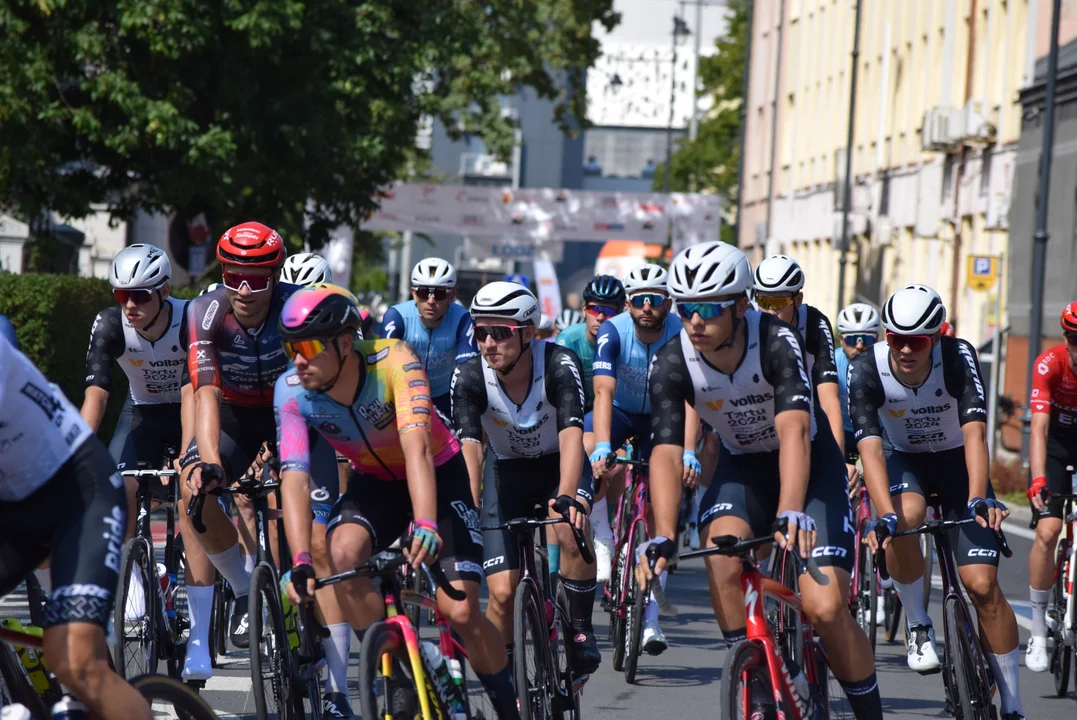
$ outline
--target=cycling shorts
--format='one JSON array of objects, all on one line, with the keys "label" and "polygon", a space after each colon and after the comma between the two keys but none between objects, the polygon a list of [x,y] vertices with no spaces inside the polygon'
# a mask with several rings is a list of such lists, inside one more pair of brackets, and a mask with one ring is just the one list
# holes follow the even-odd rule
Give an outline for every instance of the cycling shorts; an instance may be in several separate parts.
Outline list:
[{"label": "cycling shorts", "polygon": [[857,448],[854,431],[848,430],[844,430],[845,463],[850,464],[856,464],[860,457]]},{"label": "cycling shorts", "polygon": [[0,526],[4,529],[0,543],[0,597],[15,589],[25,576],[51,556],[51,576],[53,589],[45,608],[45,627],[73,622],[89,622],[105,628],[113,614],[113,598],[117,585],[127,523],[127,503],[122,479],[102,443],[92,436],[75,450],[71,457],[43,486],[21,501],[0,504]]},{"label": "cycling shorts", "polygon": [[[277,429],[272,409],[262,408],[250,408],[225,402],[220,405],[220,437],[219,452],[227,480],[233,483],[246,473],[264,442],[269,441],[275,442]],[[310,459],[311,464],[310,483],[312,506],[315,523],[327,524],[331,509],[339,498],[339,479],[335,452],[328,442],[312,429]],[[192,439],[181,462],[183,468],[201,460],[198,450],[196,437]]]},{"label": "cycling shorts", "polygon": [[[731,454],[722,443],[714,477],[701,498],[698,525],[704,538],[714,533],[706,527],[709,523],[722,517],[736,517],[748,523],[754,538],[769,534],[777,514],[780,488],[779,451],[759,453]],[[818,535],[815,549],[812,554],[819,566],[831,566],[852,572],[856,536],[847,489],[847,478],[844,460],[827,426],[821,425],[811,446],[810,474],[804,510],[816,523]]]},{"label": "cycling shorts", "polygon": [[[610,433],[610,444],[616,452],[629,438],[636,437],[640,446],[634,448],[633,458],[646,460],[649,456],[651,445],[651,414],[632,414],[621,409],[617,405],[613,405]],[[586,413],[584,420],[584,433],[593,433],[593,411]]]},{"label": "cycling shorts", "polygon": [[[1047,440],[1045,469],[1048,489],[1055,494],[1069,494],[1074,492],[1072,475],[1066,468],[1070,466],[1077,468],[1077,439],[1070,440],[1049,435]],[[1040,517],[1047,517],[1062,518],[1064,501],[1053,498],[1040,513]]]},{"label": "cycling shorts", "polygon": [[[498,460],[488,453],[485,465],[481,515],[483,526],[500,524],[507,520],[524,517],[548,518],[548,510],[536,511],[536,506],[547,507],[549,500],[556,499],[560,484],[560,454],[556,453],[532,459],[510,459]],[[484,571],[489,575],[505,571],[519,569],[519,558],[509,530],[484,530]],[[575,497],[589,506],[593,501],[593,480],[589,463],[585,462],[583,475]]]},{"label": "cycling shorts", "polygon": [[[447,578],[482,582],[482,535],[479,529],[479,516],[473,501],[466,464],[461,454],[457,454],[436,469],[438,531],[443,543],[438,562]],[[369,532],[373,541],[373,554],[384,550],[407,532],[413,517],[412,504],[407,482],[382,480],[354,471],[349,479],[347,489],[333,508],[326,528],[329,534],[343,523],[359,524]]]},{"label": "cycling shorts", "polygon": [[[892,450],[886,457],[891,496],[895,497],[904,493],[914,493],[926,497],[937,494],[942,506],[943,520],[959,520],[968,516],[969,482],[963,447],[932,453],[908,453]],[[992,531],[974,522],[951,530],[950,541],[959,567],[984,564],[999,566],[999,548]],[[987,498],[995,498],[994,490],[988,481]]]},{"label": "cycling shorts", "polygon": [[[129,394],[122,407],[109,447],[109,453],[118,469],[135,469],[139,462],[148,463],[151,468],[160,469],[166,447],[171,447],[177,451],[181,449],[182,433],[180,415],[180,405],[176,403],[135,405]],[[149,486],[154,499],[167,500],[167,492],[159,478],[152,478]]]}]

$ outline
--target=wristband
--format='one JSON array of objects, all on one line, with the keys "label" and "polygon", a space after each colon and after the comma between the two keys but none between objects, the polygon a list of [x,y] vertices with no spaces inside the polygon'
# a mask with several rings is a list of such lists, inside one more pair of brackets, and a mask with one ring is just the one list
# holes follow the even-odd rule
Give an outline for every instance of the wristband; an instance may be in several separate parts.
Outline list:
[{"label": "wristband", "polygon": [[298,552],[293,556],[292,563],[293,567],[300,565],[312,565],[312,555],[308,552]]},{"label": "wristband", "polygon": [[430,530],[436,533],[438,530],[438,526],[436,522],[423,519],[415,519],[413,522],[413,527]]},{"label": "wristband", "polygon": [[1044,476],[1040,476],[1032,480],[1029,488],[1026,493],[1029,500],[1031,500],[1036,496],[1041,494],[1043,488],[1047,487],[1047,478]]}]

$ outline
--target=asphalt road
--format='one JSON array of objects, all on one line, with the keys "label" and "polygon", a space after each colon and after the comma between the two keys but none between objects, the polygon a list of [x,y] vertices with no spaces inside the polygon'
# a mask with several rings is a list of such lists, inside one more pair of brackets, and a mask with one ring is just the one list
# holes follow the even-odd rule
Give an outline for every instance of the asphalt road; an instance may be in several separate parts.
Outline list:
[{"label": "asphalt road", "polygon": [[[596,607],[595,624],[604,652],[604,664],[584,689],[584,717],[650,720],[662,718],[716,718],[721,670],[725,661],[725,647],[711,612],[702,565],[686,563],[670,578],[667,593],[680,610],[677,618],[663,618],[662,624],[671,647],[660,657],[641,657],[636,685],[627,685],[622,674],[613,671],[606,636],[607,614]],[[885,714],[889,718],[945,718],[941,676],[922,677],[906,669],[904,651],[900,644],[887,645],[879,638],[877,664]],[[233,650],[202,693],[222,717],[254,717],[250,678],[246,654]],[[1000,576],[1004,593],[1014,606],[1021,625],[1022,651],[1028,636],[1029,618],[1026,566],[1031,537],[1025,522],[1010,524],[1009,536],[1015,557],[1005,562]],[[1053,681],[1049,673],[1033,674],[1024,669],[1022,657],[1021,688],[1026,716],[1039,720],[1076,717],[1077,699],[1072,688],[1067,699],[1054,698]],[[19,592],[0,601],[0,617],[13,616],[25,618],[25,601]],[[933,592],[931,614],[941,632],[941,609],[937,592]],[[357,672],[357,643],[352,643],[352,676]]]}]

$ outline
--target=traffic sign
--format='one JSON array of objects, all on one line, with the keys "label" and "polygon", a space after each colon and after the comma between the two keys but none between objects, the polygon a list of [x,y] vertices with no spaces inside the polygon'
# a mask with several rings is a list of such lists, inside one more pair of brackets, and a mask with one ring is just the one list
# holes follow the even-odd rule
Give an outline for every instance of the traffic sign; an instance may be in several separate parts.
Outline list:
[{"label": "traffic sign", "polygon": [[970,288],[976,291],[987,291],[993,288],[997,283],[999,274],[998,257],[989,255],[969,255],[968,262],[967,283]]}]

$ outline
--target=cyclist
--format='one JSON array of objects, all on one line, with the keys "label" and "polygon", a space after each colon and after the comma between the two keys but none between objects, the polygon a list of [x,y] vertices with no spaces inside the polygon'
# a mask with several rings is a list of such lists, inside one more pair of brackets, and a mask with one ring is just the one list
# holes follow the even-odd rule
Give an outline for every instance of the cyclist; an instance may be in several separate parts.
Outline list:
[{"label": "cyclist", "polygon": [[14,327],[5,315],[0,314],[0,335],[7,339],[12,346],[17,350],[19,347]]},{"label": "cyclist", "polygon": [[956,335],[955,330],[952,325],[948,322],[944,322],[940,329],[941,335],[947,337],[955,337]]},{"label": "cyclist", "polygon": [[798,329],[805,353],[808,373],[812,380],[817,409],[822,411],[841,450],[845,453],[845,440],[837,372],[833,355],[834,343],[829,319],[818,309],[803,302],[804,273],[796,261],[784,255],[774,255],[763,260],[755,270],[753,300],[760,310],[774,315]]},{"label": "cyclist", "polygon": [[540,340],[552,340],[555,336],[555,329],[552,321],[550,317],[542,312],[538,321],[535,327],[535,339]]},{"label": "cyclist", "polygon": [[[285,252],[280,234],[258,222],[247,222],[226,230],[218,242],[216,256],[222,267],[222,287],[192,300],[188,313],[189,350],[187,360],[193,391],[194,436],[182,461],[184,504],[202,489],[202,466],[212,465],[223,471],[226,482],[236,481],[253,465],[262,461],[261,444],[277,436],[273,409],[273,388],[278,376],[286,369],[288,361],[276,329],[276,319],[285,301],[297,288],[278,281]],[[230,625],[231,642],[238,648],[248,648],[247,598],[253,557],[241,554],[236,529],[219,503],[209,502],[204,505],[205,534],[196,532],[183,511],[180,516],[184,537],[198,539],[185,545],[188,558],[200,547],[230,585],[236,598]],[[208,678],[212,673],[208,651],[208,625],[212,604],[213,573],[196,571],[193,566],[186,577],[191,625],[184,671],[186,678]],[[337,482],[336,458],[327,444],[313,455],[319,461],[312,475],[329,506],[335,501]]]},{"label": "cyclist", "polygon": [[581,361],[585,394],[585,412],[591,412],[593,405],[594,394],[593,385],[593,366],[598,330],[602,323],[623,311],[626,299],[625,291],[621,281],[611,275],[597,275],[588,282],[583,291],[584,307],[583,323],[572,323],[557,336],[557,344],[573,350]]},{"label": "cyclist", "polygon": [[455,366],[477,355],[473,332],[474,325],[465,307],[456,303],[456,272],[452,265],[438,258],[428,258],[417,263],[411,272],[412,300],[389,307],[382,320],[384,339],[405,339],[421,358],[429,378],[432,402],[445,419],[451,417],[450,381]]},{"label": "cyclist", "polygon": [[57,385],[52,385],[33,364],[0,333],[0,528],[0,598],[12,592],[27,574],[51,556],[52,591],[45,607],[44,650],[51,672],[98,716],[123,720],[149,720],[153,716],[145,699],[109,668],[105,631],[112,613],[127,517],[123,482],[107,452]]},{"label": "cyclist", "polygon": [[[702,501],[699,522],[707,547],[713,536],[729,534],[747,538],[769,533],[776,517],[787,519],[790,531],[774,535],[781,546],[798,548],[802,557],[813,556],[831,581],[825,587],[802,575],[799,586],[806,612],[827,647],[837,649],[828,654],[831,669],[845,691],[857,719],[883,717],[870,643],[846,608],[855,537],[848,497],[840,480],[844,475],[841,455],[826,423],[816,421],[812,400],[812,389],[796,328],[771,315],[749,309],[747,293],[754,282],[748,260],[740,250],[721,241],[695,245],[680,253],[671,264],[669,286],[685,324],[683,332],[657,352],[651,374],[653,448],[650,475],[657,544],[661,558],[655,566],[660,578],[672,553],[679,509],[686,403],[697,411],[721,437],[719,469]],[[737,558],[708,557],[707,569],[715,615],[728,643],[746,638],[745,602],[739,581],[741,566]],[[653,576],[647,561],[636,570],[642,583]]]},{"label": "cyclist", "polygon": [[[976,517],[977,523],[960,526],[955,545],[956,560],[963,585],[975,608],[987,656],[1000,689],[1003,719],[1022,718],[1018,681],[1018,631],[1015,617],[998,584],[999,549],[991,528],[998,529],[1009,511],[995,497],[989,479],[986,434],[986,399],[975,349],[963,339],[943,337],[940,331],[946,312],[939,294],[928,286],[916,284],[901,288],[884,303],[881,314],[887,343],[877,344],[851,361],[849,373],[850,411],[869,493],[879,514],[866,538],[873,552],[882,537],[894,585],[908,617],[908,667],[924,674],[937,671],[939,666],[931,620],[923,605],[923,557],[916,537],[890,538],[895,530],[919,526],[925,519],[927,495],[937,494],[947,518]],[[884,458],[882,431],[893,448]],[[987,519],[976,515],[985,508]]]},{"label": "cyclist", "polygon": [[1054,555],[1062,525],[1063,503],[1055,499],[1045,505],[1039,493],[1045,488],[1055,493],[1071,493],[1071,476],[1066,470],[1067,465],[1077,464],[1077,377],[1073,369],[1077,366],[1077,302],[1072,302],[1061,313],[1060,322],[1065,342],[1046,351],[1037,358],[1029,404],[1032,413],[1029,446],[1030,485],[1028,494],[1033,510],[1039,514],[1035,541],[1029,555],[1030,596],[1032,611],[1032,634],[1026,649],[1025,665],[1033,672],[1045,672],[1048,668],[1046,612],[1054,582]]},{"label": "cyclist", "polygon": [[332,271],[327,260],[314,253],[304,252],[287,257],[282,268],[281,277],[281,282],[300,286],[307,286],[317,283],[333,283]]},{"label": "cyclist", "polygon": [[[497,525],[507,520],[532,515],[536,504],[548,505],[550,518],[568,511],[581,531],[592,497],[590,468],[585,466],[582,443],[584,394],[579,359],[572,350],[535,338],[534,318],[539,315],[537,299],[526,288],[512,282],[491,282],[475,295],[470,310],[481,355],[457,366],[452,382],[453,414],[473,488],[481,481],[483,470],[483,431],[488,437],[494,458],[493,479],[483,487],[482,524]],[[568,526],[561,524],[553,527],[562,551],[559,570],[568,599],[573,633],[567,648],[573,669],[581,675],[595,672],[601,661],[591,622],[596,587],[595,566],[584,562]],[[513,600],[519,579],[519,561],[509,531],[484,532],[484,566],[489,586],[488,618],[499,628],[511,658]]]},{"label": "cyclist", "polygon": [[[667,271],[656,264],[646,264],[629,272],[624,281],[628,311],[603,322],[598,331],[594,369],[594,409],[585,416],[584,441],[597,485],[607,471],[614,451],[633,435],[641,441],[640,458],[647,459],[649,452],[651,402],[648,393],[648,372],[655,353],[680,332],[682,325],[679,317],[669,315],[671,304],[667,287]],[[598,578],[609,579],[611,570],[611,533],[605,504],[598,503],[592,521],[595,527]],[[657,602],[650,602],[643,623],[642,648],[650,654],[657,655],[665,650],[667,643],[658,622]],[[623,474],[607,476],[606,496],[615,507],[623,490]],[[695,449],[694,439],[688,447]],[[596,498],[601,493],[596,486]]]},{"label": "cyclist", "polygon": [[555,328],[558,335],[570,326],[584,322],[583,316],[580,311],[569,308],[564,308],[555,321]]},{"label": "cyclist", "polygon": [[841,310],[837,318],[837,329],[842,341],[841,346],[833,351],[839,389],[841,411],[843,424],[844,446],[850,486],[854,485],[858,474],[856,467],[857,456],[852,422],[849,415],[848,368],[851,360],[876,343],[881,328],[879,313],[873,306],[865,303],[854,303]]},{"label": "cyclist", "polygon": [[[467,592],[467,600],[457,602],[439,593],[438,604],[466,645],[470,663],[491,695],[501,718],[518,718],[505,652],[497,629],[479,612],[478,593],[482,574],[479,524],[458,442],[437,413],[432,413],[427,377],[416,354],[406,342],[397,340],[362,341],[357,300],[346,291],[333,285],[318,285],[300,290],[290,298],[280,314],[279,329],[286,353],[296,364],[277,380],[275,392],[286,530],[295,555],[288,593],[294,603],[312,593],[315,571],[306,539],[310,537],[309,476],[312,470],[308,431],[315,428],[337,451],[349,459],[353,473],[329,520],[327,541],[333,573],[353,569],[411,528],[414,538],[409,552],[412,563],[437,560],[454,586]],[[371,581],[363,579],[336,586],[348,621],[357,630],[380,620],[384,607]]]}]

